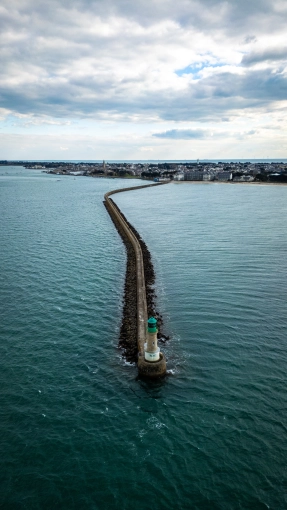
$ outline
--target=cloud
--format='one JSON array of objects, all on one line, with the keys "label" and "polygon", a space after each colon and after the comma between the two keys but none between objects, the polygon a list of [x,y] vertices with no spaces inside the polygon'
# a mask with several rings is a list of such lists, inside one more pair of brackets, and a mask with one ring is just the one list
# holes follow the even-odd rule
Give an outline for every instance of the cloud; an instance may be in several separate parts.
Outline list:
[{"label": "cloud", "polygon": [[242,75],[229,72],[218,72],[196,81],[191,80],[175,86],[167,84],[158,85],[153,83],[153,78],[149,76],[127,80],[110,77],[98,81],[93,77],[87,77],[81,81],[71,76],[69,82],[65,83],[57,82],[38,86],[33,84],[19,87],[0,88],[3,105],[9,106],[12,112],[35,116],[40,115],[62,118],[67,122],[70,117],[79,118],[91,118],[132,121],[137,120],[174,120],[178,121],[213,120],[223,117],[237,110],[265,108],[271,108],[273,103],[286,100],[287,75],[283,72],[268,70],[247,71]]},{"label": "cloud", "polygon": [[[184,140],[161,139],[154,137],[143,137],[144,146],[139,139],[135,140],[130,136],[116,138],[113,132],[105,137],[99,137],[76,134],[52,135],[30,134],[26,132],[19,134],[0,134],[0,148],[2,159],[39,160],[109,160],[128,160],[150,158],[157,160],[170,160],[174,159],[185,160],[198,158],[202,159],[207,158],[211,159],[230,158],[273,157],[283,158],[282,150],[286,145],[284,131],[275,135],[279,143],[274,143],[274,134],[269,130],[265,132],[251,135],[246,134],[243,128],[242,132],[227,131],[224,136],[217,136],[215,131],[213,138],[192,139],[192,144]],[[142,151],[142,147],[153,148],[153,151]],[[59,147],[70,148],[63,152]]]},{"label": "cloud", "polygon": [[256,134],[256,130],[242,131],[238,133],[231,131],[223,131],[196,129],[173,129],[162,132],[155,133],[151,136],[158,138],[177,140],[205,140],[220,139],[230,137],[235,137],[239,139],[244,139],[249,136]]},{"label": "cloud", "polygon": [[[242,0],[238,2],[228,2],[217,0],[139,0],[135,2],[131,0],[50,0],[2,0],[0,8],[0,42],[1,46],[0,103],[1,118],[10,114],[21,119],[14,129],[24,126],[35,131],[43,126],[62,128],[64,134],[70,124],[87,119],[98,123],[109,122],[115,126],[142,124],[146,126],[146,132],[154,132],[154,123],[167,123],[159,134],[154,134],[152,138],[186,139],[205,140],[199,128],[178,127],[175,131],[172,123],[218,123],[228,118],[231,125],[235,119],[244,123],[246,115],[252,115],[255,125],[259,117],[282,109],[285,103],[287,79],[284,61],[286,54],[285,38],[287,7],[284,0]],[[149,148],[149,139],[138,143]]]},{"label": "cloud", "polygon": [[208,136],[206,131],[202,130],[188,129],[171,129],[173,130],[168,130],[164,132],[158,133],[154,133],[152,136],[159,138],[172,139],[180,139],[184,140],[195,139],[200,139],[204,138]]},{"label": "cloud", "polygon": [[282,48],[270,48],[266,50],[258,52],[255,51],[250,53],[243,56],[242,61],[242,65],[248,66],[253,65],[259,63],[266,62],[287,61],[287,46]]}]

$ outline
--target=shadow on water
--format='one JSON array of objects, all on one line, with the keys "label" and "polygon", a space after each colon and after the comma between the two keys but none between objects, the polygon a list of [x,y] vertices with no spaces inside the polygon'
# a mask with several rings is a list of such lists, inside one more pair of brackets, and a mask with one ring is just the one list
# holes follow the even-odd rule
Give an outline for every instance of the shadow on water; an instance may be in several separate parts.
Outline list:
[{"label": "shadow on water", "polygon": [[[136,395],[137,393],[138,398],[153,399],[158,399],[163,398],[162,391],[166,384],[166,380],[167,376],[166,375],[160,378],[155,379],[151,379],[143,378],[142,376],[138,375],[135,380],[138,382],[139,389],[138,391],[131,389]],[[144,394],[139,396],[140,391]]]},{"label": "shadow on water", "polygon": [[138,406],[143,412],[151,414],[157,414],[159,409],[159,404],[163,402],[164,396],[164,389],[166,385],[166,377],[160,379],[152,380],[148,379],[144,379],[139,376],[137,376],[134,381],[136,384],[129,386],[129,389],[134,396],[138,399]]}]

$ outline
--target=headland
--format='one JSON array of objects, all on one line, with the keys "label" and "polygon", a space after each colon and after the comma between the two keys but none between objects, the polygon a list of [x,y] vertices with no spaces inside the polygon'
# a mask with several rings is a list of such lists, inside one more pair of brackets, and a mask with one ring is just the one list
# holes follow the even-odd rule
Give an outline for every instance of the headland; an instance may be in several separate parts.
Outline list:
[{"label": "headland", "polygon": [[77,176],[82,176],[106,178],[134,178],[163,181],[165,180],[207,182],[252,183],[267,183],[276,184],[287,183],[287,163],[277,161],[263,162],[242,162],[238,161],[234,162],[217,161],[219,162],[205,161],[172,163],[170,162],[160,162],[156,163],[146,162],[137,163],[125,162],[118,163],[112,162],[67,162],[61,161],[57,162],[21,161],[10,161],[4,160],[0,162],[0,166],[20,165],[26,168],[40,170],[49,174]]}]

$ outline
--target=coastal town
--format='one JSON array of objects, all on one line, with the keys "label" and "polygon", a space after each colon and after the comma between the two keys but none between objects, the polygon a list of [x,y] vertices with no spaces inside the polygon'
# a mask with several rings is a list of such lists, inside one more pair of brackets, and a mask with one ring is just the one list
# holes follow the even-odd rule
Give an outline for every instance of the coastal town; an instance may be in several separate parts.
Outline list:
[{"label": "coastal town", "polygon": [[279,162],[221,162],[201,161],[181,163],[177,162],[160,162],[156,163],[142,162],[138,163],[126,162],[117,163],[104,161],[100,163],[90,162],[48,162],[7,161],[0,161],[0,166],[24,166],[25,168],[41,170],[49,174],[79,176],[85,176],[107,178],[136,178],[155,181],[170,180],[178,181],[233,182],[250,183],[254,182],[287,183],[287,163]]}]

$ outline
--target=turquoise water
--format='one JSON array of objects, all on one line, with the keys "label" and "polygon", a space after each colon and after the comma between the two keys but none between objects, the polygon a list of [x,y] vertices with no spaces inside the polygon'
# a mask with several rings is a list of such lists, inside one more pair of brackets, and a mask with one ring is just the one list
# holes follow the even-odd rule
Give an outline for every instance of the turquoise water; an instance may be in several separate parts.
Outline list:
[{"label": "turquoise water", "polygon": [[204,184],[175,184],[116,195],[115,200],[149,246],[156,267],[158,303],[165,320],[165,331],[173,336],[165,348],[170,374],[163,382],[149,383],[138,380],[135,367],[124,362],[117,347],[125,266],[125,249],[102,203],[104,193],[110,189],[139,183],[131,181],[52,176],[33,171],[0,167],[1,247],[0,441],[1,485],[0,502],[5,509],[194,509],[285,509],[287,505],[286,369],[287,365],[286,333],[287,235],[285,225],[287,206],[287,186]]}]

